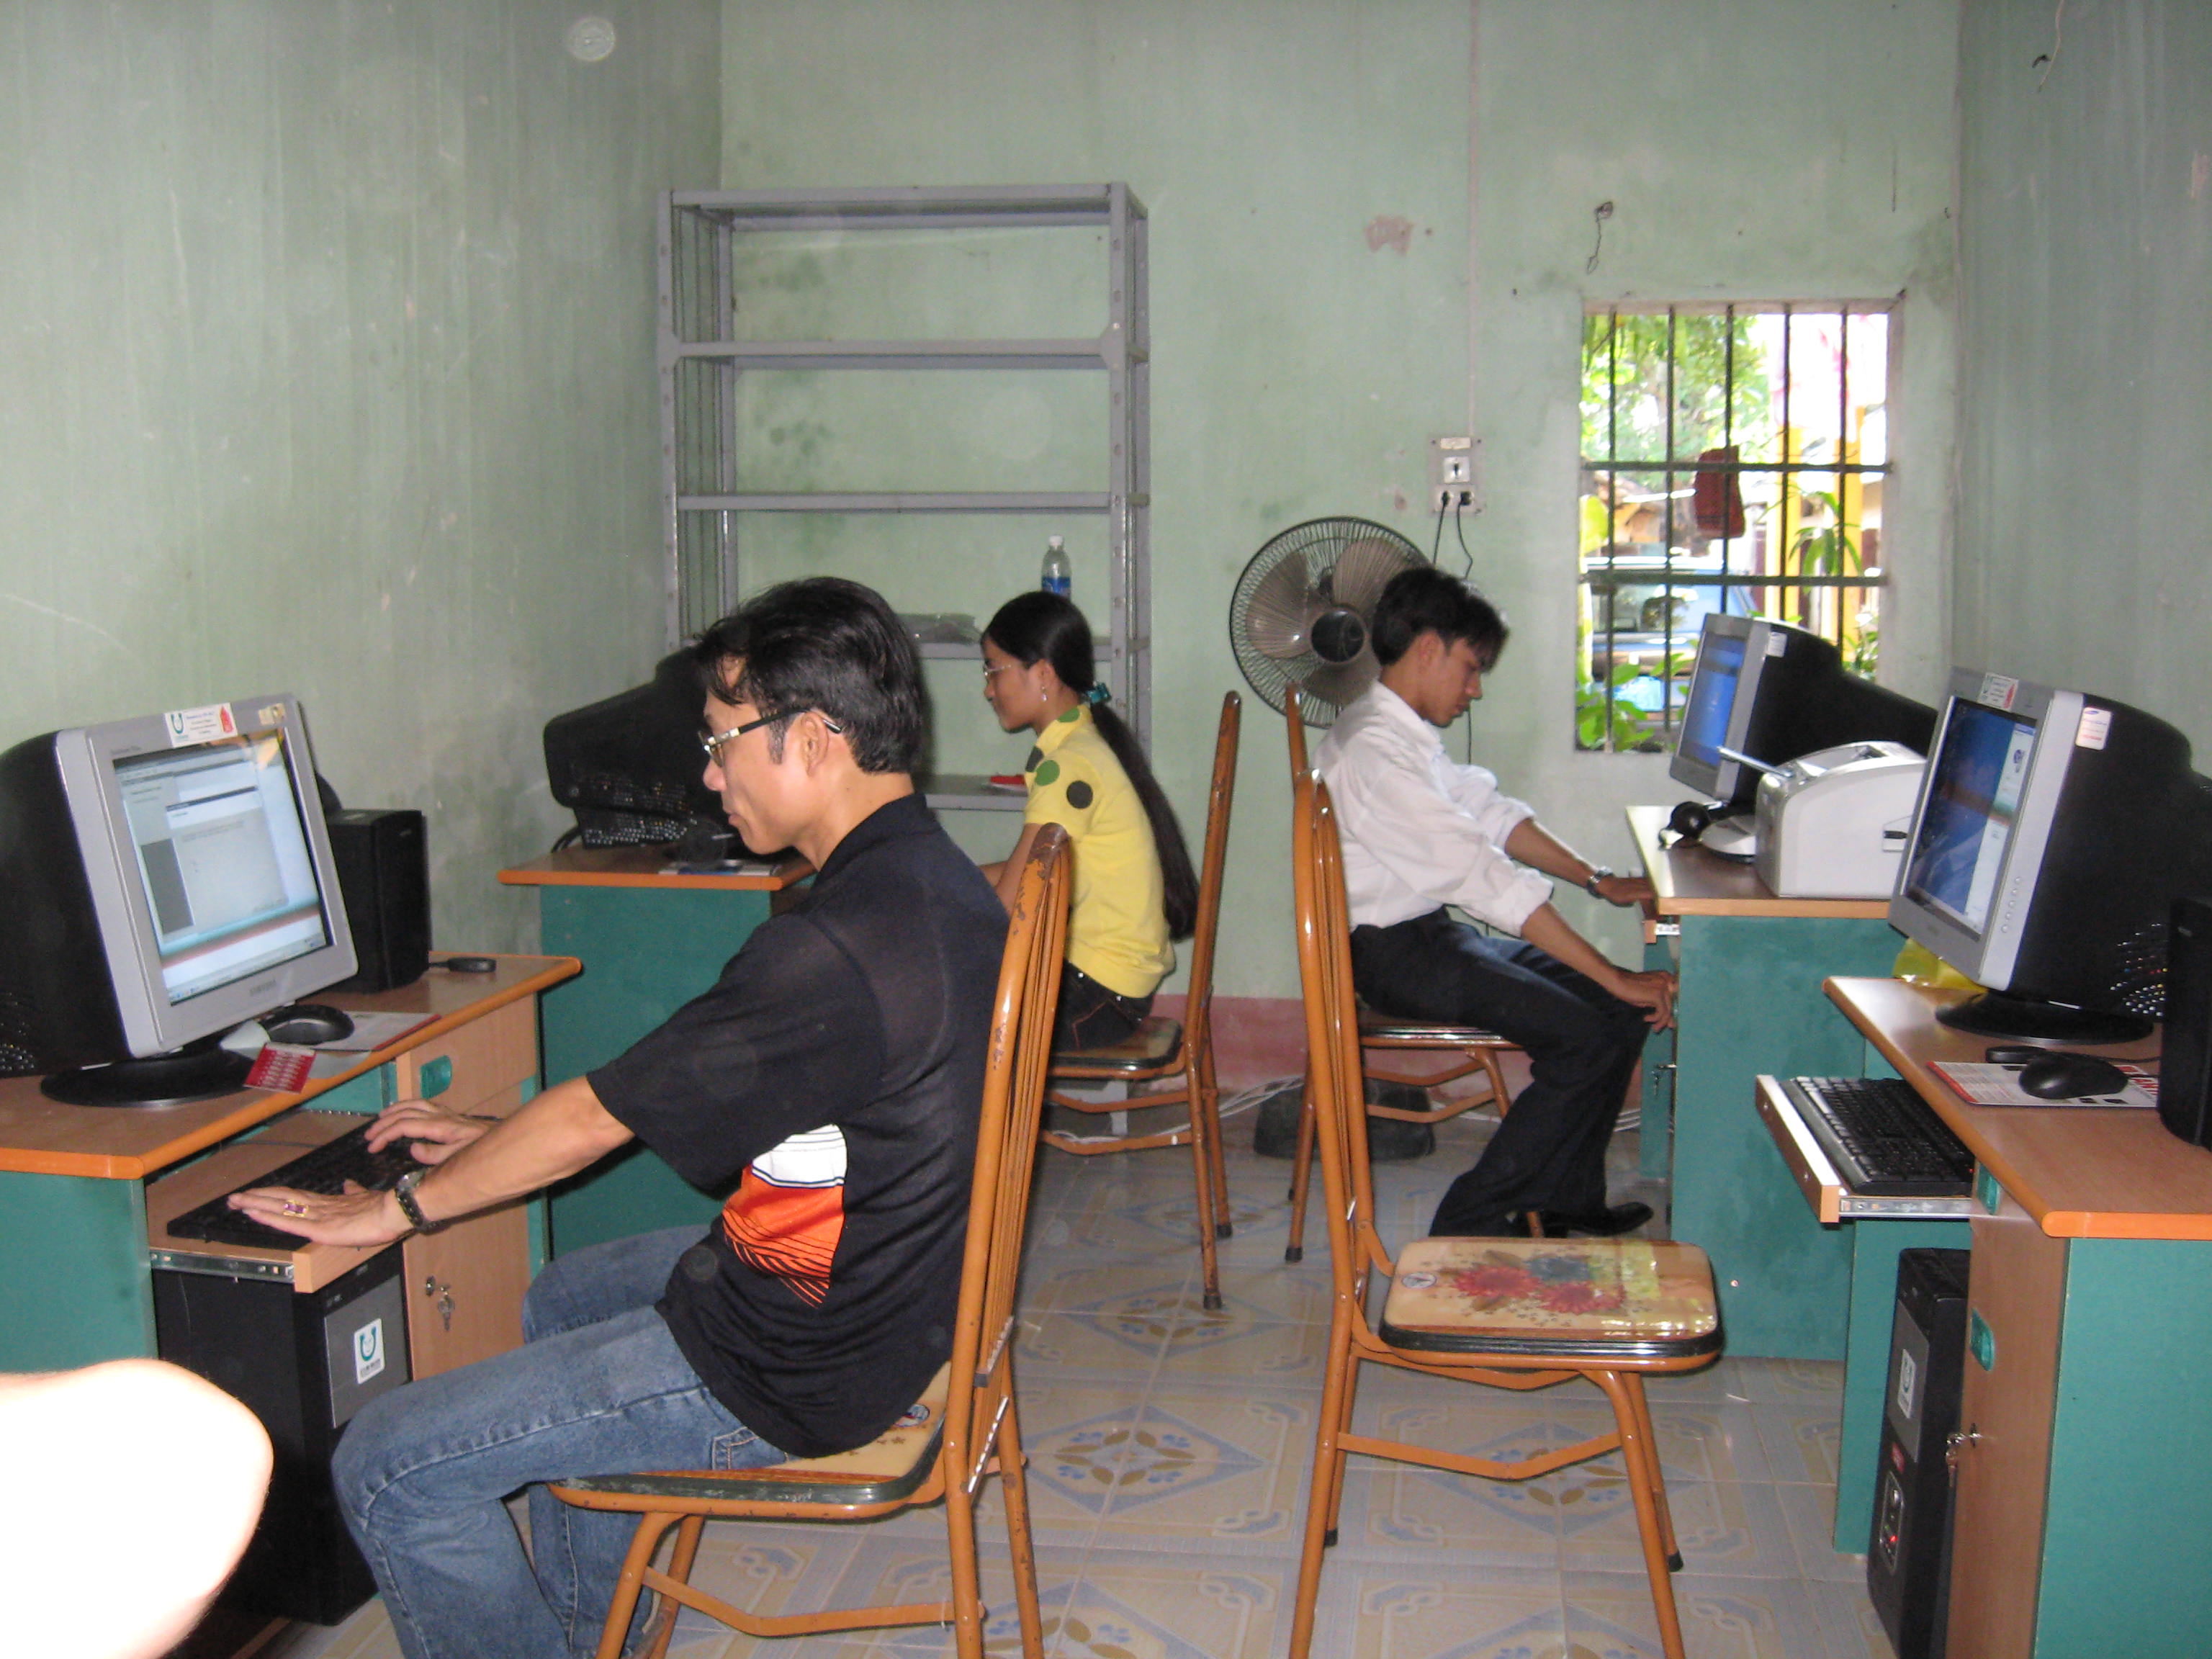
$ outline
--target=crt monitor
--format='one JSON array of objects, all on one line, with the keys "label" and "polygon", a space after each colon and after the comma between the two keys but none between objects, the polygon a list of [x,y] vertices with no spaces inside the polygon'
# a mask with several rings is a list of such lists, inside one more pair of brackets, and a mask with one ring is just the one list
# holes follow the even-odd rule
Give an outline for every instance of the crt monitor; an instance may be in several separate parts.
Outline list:
[{"label": "crt monitor", "polygon": [[10,898],[0,910],[0,1070],[48,1073],[46,1092],[78,1103],[131,1104],[203,1097],[240,1087],[248,1063],[216,1042],[229,1029],[353,975],[356,966],[302,714],[293,696],[272,695],[42,734],[0,754],[0,879]]},{"label": "crt monitor", "polygon": [[544,728],[544,746],[550,786],[556,800],[576,813],[579,836],[586,846],[667,843],[694,834],[730,838],[720,799],[703,782],[704,760],[699,746],[704,691],[690,653],[680,650],[662,659],[647,684],[554,718]]},{"label": "crt monitor", "polygon": [[1956,672],[1888,915],[1893,925],[1989,991],[1944,1012],[1945,1023],[1977,1034],[2103,1043],[2147,1035],[2163,1009],[2168,913],[2175,897],[2206,891],[2212,872],[2212,785],[2193,772],[2188,738],[2164,720],[2104,697],[1969,671]]},{"label": "crt monitor", "polygon": [[1808,630],[1773,619],[1717,615],[1706,617],[1669,775],[1735,812],[1751,806],[1762,767],[1778,768],[1805,754],[1850,743],[1892,741],[1925,754],[1935,726],[1935,710],[1848,672],[1836,644]]}]

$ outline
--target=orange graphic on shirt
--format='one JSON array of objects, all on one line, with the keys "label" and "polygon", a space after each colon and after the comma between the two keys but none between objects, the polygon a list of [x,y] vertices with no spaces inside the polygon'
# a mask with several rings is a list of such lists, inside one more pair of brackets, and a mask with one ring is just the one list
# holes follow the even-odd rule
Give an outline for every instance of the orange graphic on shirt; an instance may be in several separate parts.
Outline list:
[{"label": "orange graphic on shirt", "polygon": [[843,1222],[842,1180],[824,1184],[785,1185],[765,1177],[756,1164],[746,1169],[738,1188],[723,1207],[721,1220],[725,1237],[738,1255],[755,1268],[784,1281],[795,1294],[817,1305],[825,1299]]}]

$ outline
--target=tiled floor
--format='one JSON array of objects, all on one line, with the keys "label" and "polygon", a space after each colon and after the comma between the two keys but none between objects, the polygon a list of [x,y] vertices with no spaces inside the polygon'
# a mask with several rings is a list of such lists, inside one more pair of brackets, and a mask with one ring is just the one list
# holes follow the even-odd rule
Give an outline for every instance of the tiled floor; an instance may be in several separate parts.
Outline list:
[{"label": "tiled floor", "polygon": [[[1285,1651],[1319,1389],[1328,1296],[1326,1244],[1314,1217],[1304,1263],[1285,1264],[1286,1165],[1252,1156],[1248,1117],[1229,1133],[1236,1237],[1223,1246],[1224,1310],[1201,1309],[1188,1158],[1170,1151],[1086,1161],[1044,1152],[1032,1216],[1018,1375],[1049,1652],[1060,1659],[1255,1659]],[[1314,1655],[1329,1659],[1621,1659],[1660,1652],[1631,1506],[1615,1457],[1510,1486],[1355,1458],[1322,1586]],[[1837,1365],[1725,1358],[1710,1370],[1650,1389],[1686,1569],[1675,1583],[1690,1653],[1716,1659],[1887,1659],[1889,1651],[1863,1591],[1861,1564],[1827,1547],[1841,1380]],[[933,1510],[867,1527],[722,1525],[710,1530],[696,1578],[739,1605],[785,1607],[943,1595],[942,1512]],[[1519,1396],[1369,1366],[1360,1381],[1359,1426],[1410,1426],[1442,1444],[1498,1453],[1579,1437],[1607,1415],[1596,1390],[1579,1382]],[[947,1654],[950,1636],[934,1629],[757,1644],[686,1613],[673,1651],[688,1659]],[[1488,1126],[1464,1118],[1445,1127],[1434,1157],[1377,1171],[1387,1237],[1422,1231],[1441,1188],[1471,1161]],[[389,1628],[374,1602],[335,1633],[301,1630],[276,1651],[286,1659],[398,1659]],[[982,1531],[994,1655],[1016,1652],[994,1486]],[[1633,1189],[1634,1137],[1615,1141],[1616,1198]]]}]

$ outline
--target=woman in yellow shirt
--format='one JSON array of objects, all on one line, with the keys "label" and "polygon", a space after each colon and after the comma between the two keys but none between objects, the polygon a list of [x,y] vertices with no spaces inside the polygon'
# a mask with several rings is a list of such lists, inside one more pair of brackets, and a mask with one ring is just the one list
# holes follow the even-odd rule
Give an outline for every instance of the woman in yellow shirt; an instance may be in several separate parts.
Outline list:
[{"label": "woman in yellow shirt", "polygon": [[1197,883],[1181,830],[1133,733],[1109,706],[1109,690],[1096,677],[1091,632],[1079,611],[1063,597],[1040,590],[1012,599],[994,616],[983,635],[985,695],[1005,731],[1032,731],[1037,737],[1024,768],[1029,790],[1023,835],[1006,862],[985,867],[1010,908],[1022,863],[1041,824],[1062,824],[1074,844],[1074,887],[1055,1040],[1060,1048],[1096,1047],[1129,1036],[1149,1012],[1157,986],[1176,963],[1171,940],[1188,937],[1196,919]]}]

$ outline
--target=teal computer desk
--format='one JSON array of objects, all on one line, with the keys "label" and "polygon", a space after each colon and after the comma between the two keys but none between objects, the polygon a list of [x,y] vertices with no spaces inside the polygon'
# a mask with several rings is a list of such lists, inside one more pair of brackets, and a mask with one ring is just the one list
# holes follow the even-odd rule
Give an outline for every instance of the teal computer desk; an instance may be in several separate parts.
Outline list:
[{"label": "teal computer desk", "polygon": [[[1939,1025],[1935,1012],[1960,994],[1882,980],[1842,979],[1828,988],[1844,1020],[1953,1127],[1981,1165],[1971,1218],[1970,1329],[1958,1454],[1948,1652],[1966,1659],[2197,1659],[2212,1650],[2212,1152],[2176,1140],[2148,1111],[1967,1107],[1927,1069],[1933,1060],[1978,1060],[1987,1042]],[[2155,1042],[2103,1050],[2123,1058],[2155,1052]],[[1854,1345],[1851,1371],[1887,1361]]]},{"label": "teal computer desk", "polygon": [[1868,1250],[1887,1253],[1892,1273],[1896,1250],[1962,1235],[1959,1224],[1937,1224],[1936,1237],[1920,1223],[1884,1222],[1881,1230],[1822,1224],[1811,1211],[1759,1114],[1754,1082],[1759,1075],[1859,1075],[1864,1045],[1835,1016],[1821,989],[1829,975],[1887,974],[1903,940],[1887,923],[1885,901],[1777,898],[1747,866],[1690,847],[1661,849],[1656,837],[1668,809],[1638,806],[1628,811],[1631,830],[1657,894],[1656,909],[1680,978],[1670,1164],[1672,1237],[1703,1247],[1712,1261],[1729,1352],[1734,1355],[1842,1360],[1846,1355],[1853,1277],[1880,1273],[1881,1264],[1862,1260]]},{"label": "teal computer desk", "polygon": [[[664,875],[665,848],[570,848],[500,872],[500,882],[538,890],[542,949],[580,959],[584,972],[544,999],[544,1060],[547,1085],[577,1076],[612,1059],[716,981],[725,965],[786,893],[812,873],[811,865],[793,854],[767,875]],[[720,1200],[688,1185],[653,1153],[633,1146],[555,1190],[550,1206],[554,1254],[656,1228],[710,1220]]]}]

